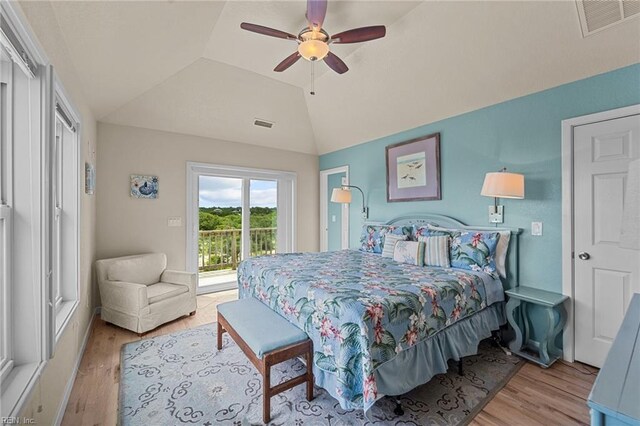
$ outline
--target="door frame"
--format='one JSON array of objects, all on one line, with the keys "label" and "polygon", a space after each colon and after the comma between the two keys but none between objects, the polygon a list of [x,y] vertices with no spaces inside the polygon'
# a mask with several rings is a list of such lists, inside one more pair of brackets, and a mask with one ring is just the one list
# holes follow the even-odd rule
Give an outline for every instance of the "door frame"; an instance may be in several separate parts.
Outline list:
[{"label": "door frame", "polygon": [[[340,173],[345,173],[346,179],[346,184],[349,184],[349,166],[347,165],[320,171],[320,252],[328,250],[328,177],[333,174]],[[344,204],[342,210],[342,215],[341,222],[342,226],[341,243],[341,248],[345,249],[349,248],[349,215],[350,209],[349,204]]]},{"label": "door frame", "polygon": [[568,119],[562,121],[561,157],[562,165],[561,177],[562,181],[562,293],[570,297],[567,303],[567,319],[563,335],[563,360],[574,363],[575,357],[575,324],[574,301],[575,293],[574,270],[574,206],[573,202],[574,178],[574,163],[573,159],[574,137],[574,127],[617,119],[640,114],[640,104],[629,106]]},{"label": "door frame", "polygon": [[[199,225],[199,176],[203,174],[242,179],[255,179],[276,180],[278,189],[277,204],[283,208],[278,210],[278,228],[277,232],[278,252],[283,253],[294,252],[296,248],[296,209],[297,173],[293,172],[212,164],[188,161],[186,165],[186,186],[185,267],[186,271],[198,274],[198,263],[197,249]],[[243,222],[249,219],[249,201],[248,192],[249,188],[243,185],[243,200]],[[214,291],[221,291],[225,289],[221,286],[211,290],[197,286],[197,294],[202,294]],[[243,236],[243,257],[247,246],[244,238],[248,239],[248,235]]]}]

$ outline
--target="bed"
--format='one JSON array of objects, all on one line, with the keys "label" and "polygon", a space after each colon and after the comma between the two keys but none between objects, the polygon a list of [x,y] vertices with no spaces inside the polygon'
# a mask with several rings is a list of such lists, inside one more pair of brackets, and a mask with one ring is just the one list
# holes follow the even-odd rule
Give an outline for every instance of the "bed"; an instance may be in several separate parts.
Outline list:
[{"label": "bed", "polygon": [[314,372],[317,384],[329,392],[344,409],[368,409],[383,395],[400,395],[428,381],[435,375],[446,372],[448,359],[457,360],[476,353],[478,343],[506,322],[504,311],[504,289],[516,286],[518,273],[517,252],[519,229],[475,227],[468,227],[450,217],[435,215],[396,219],[385,224],[393,226],[421,226],[428,224],[449,228],[508,232],[511,236],[506,262],[507,278],[501,279],[497,274],[452,268],[424,267],[398,262],[380,255],[353,250],[317,253],[294,253],[252,258],[242,262],[238,269],[239,297],[255,297],[305,331],[314,343]]}]

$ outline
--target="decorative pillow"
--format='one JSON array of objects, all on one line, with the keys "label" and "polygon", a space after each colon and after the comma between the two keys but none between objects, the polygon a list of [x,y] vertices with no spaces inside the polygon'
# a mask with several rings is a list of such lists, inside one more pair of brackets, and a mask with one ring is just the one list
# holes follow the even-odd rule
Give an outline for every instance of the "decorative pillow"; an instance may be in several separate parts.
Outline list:
[{"label": "decorative pillow", "polygon": [[360,241],[361,245],[360,251],[375,253],[381,254],[382,252],[385,240],[385,236],[389,234],[410,236],[412,231],[412,227],[400,227],[385,225],[367,225],[363,225]]},{"label": "decorative pillow", "polygon": [[511,233],[510,231],[499,231],[499,239],[496,247],[495,258],[496,267],[497,271],[502,278],[507,278],[506,267],[506,261],[509,244]]},{"label": "decorative pillow", "polygon": [[[499,237],[495,252],[495,261],[496,269],[499,275],[505,279],[507,275],[506,270],[506,261],[509,244],[511,235],[511,231],[496,231],[499,233]],[[430,231],[432,235],[439,235],[443,233],[447,233],[458,232],[458,230],[439,227],[429,224],[426,228]],[[476,231],[479,232],[487,232],[485,231]]]},{"label": "decorative pillow", "polygon": [[446,236],[432,236],[428,237],[422,236],[418,237],[418,241],[425,242],[424,266],[431,266],[448,268],[451,266],[450,261],[450,251],[449,244],[450,238],[447,234]]},{"label": "decorative pillow", "polygon": [[393,256],[394,261],[422,266],[424,259],[424,242],[414,241],[398,241],[395,245]]},{"label": "decorative pillow", "polygon": [[453,233],[451,245],[451,267],[465,269],[476,271],[483,271],[490,274],[496,273],[495,252],[499,236],[499,232],[460,231],[457,231]]},{"label": "decorative pillow", "polygon": [[393,258],[395,246],[398,241],[403,241],[407,240],[407,235],[386,234],[384,244],[382,252],[382,256],[385,257]]},{"label": "decorative pillow", "polygon": [[412,227],[412,233],[409,239],[409,240],[418,241],[419,236],[426,236],[426,231],[428,227],[434,226],[436,226],[429,223],[425,223],[420,225],[416,224],[415,223]]},{"label": "decorative pillow", "polygon": [[452,233],[458,230],[441,228],[430,224],[425,225],[427,226],[422,226],[416,227],[414,231],[416,236],[416,240],[420,240],[420,237],[439,236],[451,236]]}]

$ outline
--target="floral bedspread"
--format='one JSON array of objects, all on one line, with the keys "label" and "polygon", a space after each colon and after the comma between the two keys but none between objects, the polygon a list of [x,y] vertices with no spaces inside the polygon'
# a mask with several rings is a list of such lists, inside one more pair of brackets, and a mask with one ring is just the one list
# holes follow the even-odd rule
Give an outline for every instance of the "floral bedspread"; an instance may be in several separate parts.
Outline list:
[{"label": "floral bedspread", "polygon": [[315,368],[333,376],[328,392],[338,400],[343,408],[370,408],[378,398],[374,372],[378,366],[392,359],[398,354],[452,324],[481,310],[492,303],[504,300],[502,285],[499,280],[486,273],[466,270],[423,267],[396,262],[381,255],[348,250],[334,252],[282,254],[252,258],[242,262],[237,270],[240,298],[255,297],[305,331],[313,341]]}]

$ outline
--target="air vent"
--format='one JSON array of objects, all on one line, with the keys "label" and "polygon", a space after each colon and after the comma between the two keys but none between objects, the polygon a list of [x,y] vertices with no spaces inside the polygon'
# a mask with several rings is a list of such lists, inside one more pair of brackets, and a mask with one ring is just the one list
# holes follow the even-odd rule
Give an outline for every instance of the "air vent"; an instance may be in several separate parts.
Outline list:
[{"label": "air vent", "polygon": [[635,17],[640,16],[640,0],[576,0],[583,34],[584,37]]},{"label": "air vent", "polygon": [[267,128],[272,128],[274,124],[274,122],[272,122],[265,120],[256,118],[254,121],[254,125]]}]

